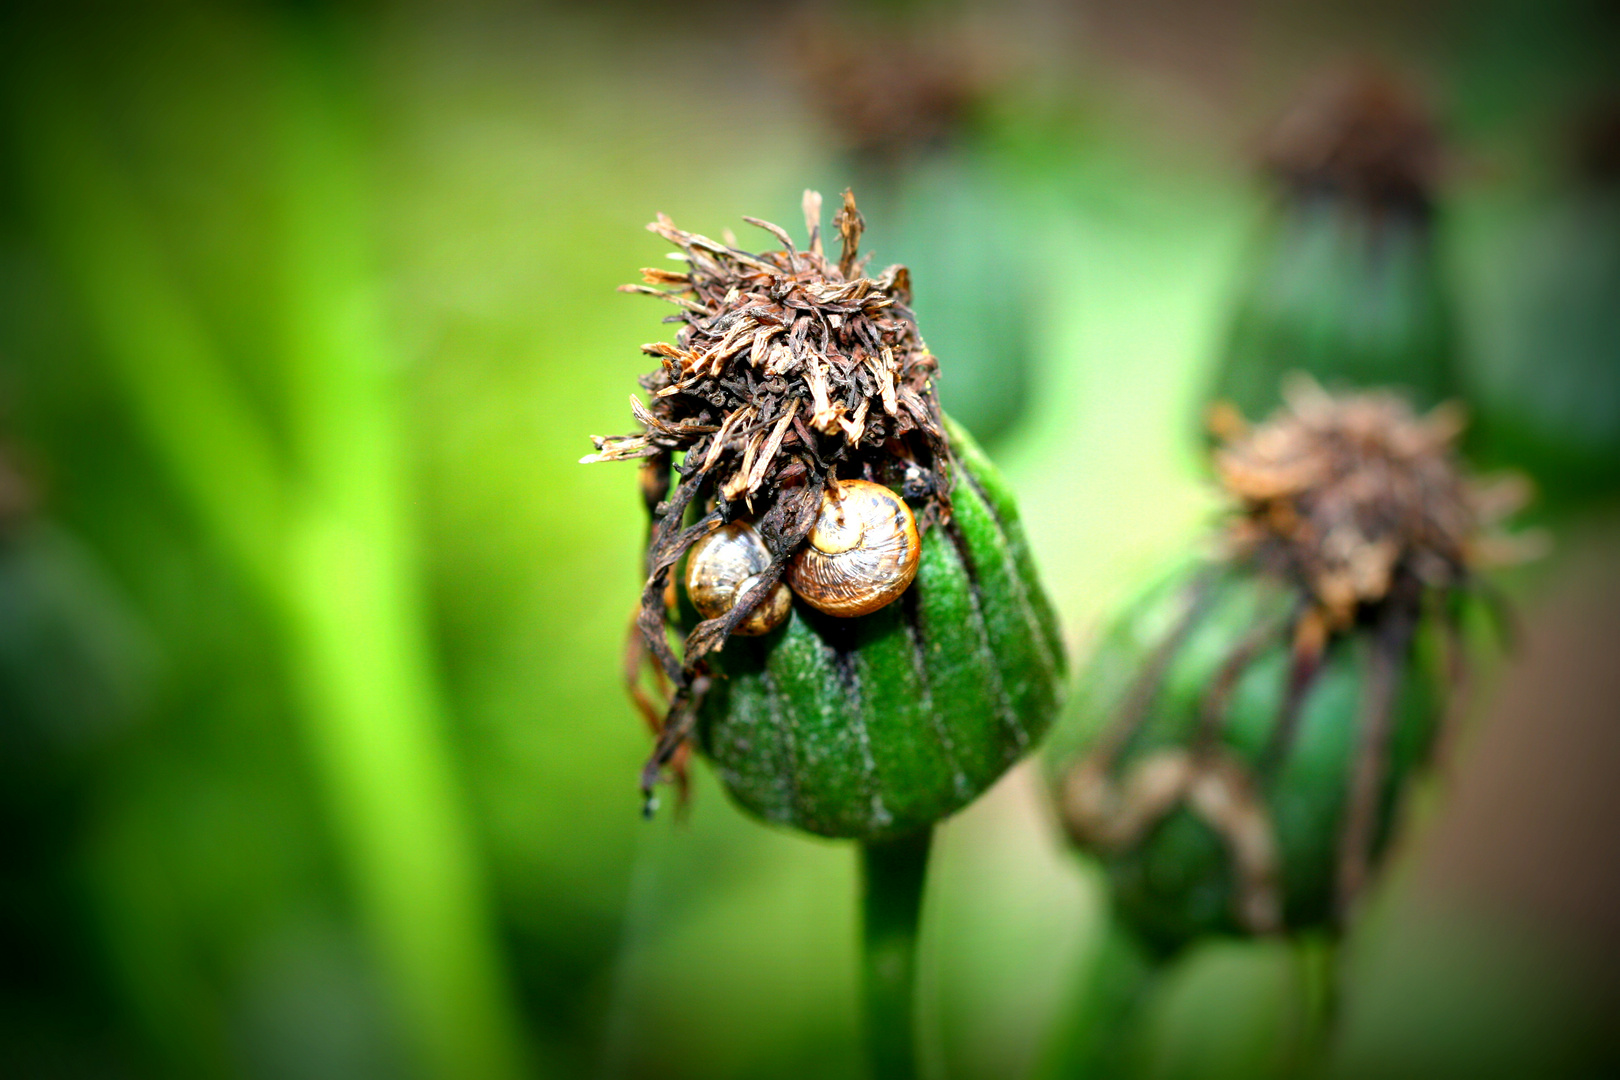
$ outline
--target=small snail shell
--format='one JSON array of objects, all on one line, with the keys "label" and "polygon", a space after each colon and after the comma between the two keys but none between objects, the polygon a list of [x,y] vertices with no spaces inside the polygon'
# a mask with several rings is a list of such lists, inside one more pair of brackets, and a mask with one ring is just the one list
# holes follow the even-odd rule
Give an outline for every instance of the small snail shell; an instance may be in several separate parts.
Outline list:
[{"label": "small snail shell", "polygon": [[[718,618],[730,611],[735,602],[771,563],[770,554],[756,530],[748,522],[734,521],[703,536],[691,548],[687,559],[686,591],[694,606],[704,618]],[[791,591],[779,581],[771,592],[734,630],[737,635],[756,636],[765,634],[785,621],[791,608]]]},{"label": "small snail shell", "polygon": [[915,577],[919,564],[921,544],[914,517],[906,502],[883,485],[861,480],[842,481],[824,491],[819,515],[804,548],[789,563],[785,577],[793,591],[818,610],[841,618],[868,614],[883,607],[902,594]]}]

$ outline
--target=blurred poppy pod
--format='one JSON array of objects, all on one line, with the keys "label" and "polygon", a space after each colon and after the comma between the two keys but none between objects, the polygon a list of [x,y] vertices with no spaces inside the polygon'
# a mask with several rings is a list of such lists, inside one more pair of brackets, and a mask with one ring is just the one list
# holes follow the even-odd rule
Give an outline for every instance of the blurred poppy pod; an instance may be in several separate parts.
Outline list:
[{"label": "blurred poppy pod", "polygon": [[1500,554],[1484,528],[1520,501],[1519,484],[1485,488],[1466,481],[1451,450],[1461,424],[1449,409],[1419,417],[1397,397],[1382,394],[1330,397],[1313,384],[1296,381],[1282,410],[1257,428],[1228,431],[1215,459],[1220,482],[1236,506],[1214,559],[1174,573],[1127,610],[1099,646],[1050,745],[1049,763],[1065,824],[1074,843],[1104,860],[1120,917],[1160,948],[1171,949],[1210,933],[1256,934],[1337,924],[1349,911],[1390,840],[1402,793],[1430,753],[1462,664],[1458,625],[1478,564]]},{"label": "blurred poppy pod", "polygon": [[[646,271],[646,290],[680,305],[684,324],[676,343],[644,346],[663,366],[641,381],[653,404],[634,406],[642,433],[596,440],[598,452],[585,460],[646,459],[642,486],[652,520],[645,585],[630,654],[633,692],[659,737],[642,782],[647,791],[667,765],[682,779],[682,753],[693,736],[740,805],[767,820],[830,836],[880,840],[914,834],[973,799],[1041,736],[1054,714],[1065,665],[1058,634],[1024,543],[1012,497],[970,438],[938,411],[934,360],[917,333],[904,266],[868,278],[856,253],[863,222],[848,192],[835,222],[844,243],[836,264],[822,253],[818,195],[806,193],[809,247],[798,252],[781,228],[758,221],[785,249],[754,255],[659,222],[652,228],[681,248],[685,272]],[[645,658],[667,702],[655,702],[638,670]],[[679,653],[670,645],[670,627],[684,636]]]},{"label": "blurred poppy pod", "polygon": [[809,7],[799,13],[792,41],[806,106],[821,117],[830,140],[839,147],[838,172],[854,177],[866,207],[884,222],[882,252],[902,258],[920,277],[915,306],[934,346],[951,361],[940,390],[942,406],[991,449],[1022,420],[1033,397],[1034,328],[1029,309],[1041,292],[1043,280],[1027,254],[1036,234],[1020,200],[987,160],[994,156],[976,142],[976,120],[1011,67],[988,27],[964,24],[936,8],[893,10]]},{"label": "blurred poppy pod", "polygon": [[1206,399],[1234,407],[1242,417],[1263,417],[1278,405],[1282,377],[1297,370],[1332,390],[1379,386],[1398,388],[1417,406],[1426,409],[1456,396],[1455,330],[1436,250],[1434,191],[1440,169],[1440,148],[1434,125],[1414,95],[1373,71],[1337,73],[1307,94],[1270,134],[1263,151],[1264,167],[1276,190],[1275,208],[1254,246],[1225,349]]},{"label": "blurred poppy pod", "polygon": [[1504,238],[1503,257],[1493,262],[1494,291],[1480,313],[1478,388],[1482,452],[1529,470],[1537,481],[1543,507],[1565,509],[1614,497],[1620,490],[1620,310],[1620,100],[1592,108],[1578,127],[1577,177],[1557,201],[1542,208]]}]

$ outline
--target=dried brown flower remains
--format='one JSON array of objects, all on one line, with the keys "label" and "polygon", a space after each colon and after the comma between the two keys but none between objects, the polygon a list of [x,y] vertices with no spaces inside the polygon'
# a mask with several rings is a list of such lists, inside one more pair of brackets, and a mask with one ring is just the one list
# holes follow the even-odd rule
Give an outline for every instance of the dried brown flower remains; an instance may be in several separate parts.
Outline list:
[{"label": "dried brown flower remains", "polygon": [[981,28],[947,27],[935,16],[924,19],[883,19],[811,10],[792,37],[808,103],[826,119],[832,134],[859,158],[888,167],[950,141],[994,82],[1000,66]]},{"label": "dried brown flower remains", "polygon": [[[1283,872],[1284,847],[1274,816],[1279,800],[1291,800],[1292,812],[1340,813],[1330,800],[1342,797],[1333,903],[1342,921],[1365,886],[1376,847],[1382,794],[1401,765],[1393,748],[1402,681],[1428,678],[1411,650],[1421,624],[1434,618],[1444,642],[1448,689],[1458,689],[1466,674],[1457,600],[1473,590],[1492,595],[1474,573],[1480,566],[1530,554],[1526,540],[1501,538],[1491,528],[1524,503],[1529,490],[1517,477],[1482,485],[1465,473],[1454,446],[1464,423],[1459,409],[1444,405],[1422,416],[1389,391],[1331,395],[1302,375],[1284,386],[1284,406],[1252,428],[1230,406],[1215,408],[1210,423],[1221,443],[1213,459],[1218,480],[1234,505],[1218,534],[1219,558],[1170,595],[1178,610],[1172,630],[1145,653],[1128,689],[1109,710],[1099,738],[1066,769],[1061,790],[1066,827],[1081,846],[1117,857],[1152,845],[1163,820],[1183,805],[1222,841],[1231,869],[1236,923],[1251,933],[1273,933],[1285,926],[1287,889],[1307,904],[1300,878],[1290,886]],[[1353,718],[1357,742],[1341,797],[1330,774],[1285,770],[1310,689],[1331,664],[1359,666],[1364,687]],[[1199,674],[1192,695],[1176,690],[1201,661],[1184,650],[1205,619],[1221,617],[1217,594],[1281,582],[1288,600],[1281,606],[1232,625],[1229,651],[1212,674]],[[1275,688],[1274,717],[1261,747],[1246,746],[1228,736],[1228,716],[1241,682],[1259,660],[1281,646],[1288,650],[1287,675]],[[1186,726],[1169,743],[1138,753],[1132,745],[1153,718]],[[1354,636],[1367,641],[1366,660],[1329,644]],[[1143,886],[1156,902],[1179,910],[1168,895]],[[1310,849],[1295,833],[1296,852]]]},{"label": "dried brown flower remains", "polygon": [[1417,94],[1376,68],[1358,67],[1331,72],[1276,124],[1261,152],[1270,173],[1297,194],[1324,193],[1354,201],[1370,210],[1401,209],[1426,218],[1432,209],[1432,194],[1442,170],[1441,143],[1434,123]]},{"label": "dried brown flower remains", "polygon": [[[780,581],[787,560],[804,544],[821,504],[822,490],[840,479],[869,479],[898,488],[916,505],[920,530],[949,515],[948,453],[934,386],[936,367],[911,314],[909,273],[897,264],[870,278],[857,249],[864,224],[849,191],[833,221],[843,246],[836,263],[822,252],[819,194],[807,192],[803,200],[810,243],[801,252],[779,226],[747,217],[781,243],[783,249],[755,255],[678,228],[662,215],[648,227],[680,249],[681,270],[645,269],[642,284],[620,287],[658,297],[679,306],[677,340],[642,346],[661,366],[639,381],[650,396],[647,406],[632,397],[632,411],[642,431],[618,437],[592,436],[598,451],[583,462],[643,459],[643,491],[651,520],[645,586],[636,619],[640,640],[675,688],[642,783],[646,790],[683,744],[692,724],[694,700],[704,687],[703,656],[720,645]],[[672,568],[699,537],[739,516],[753,521],[771,553],[771,566],[725,615],[698,623],[678,658],[665,635],[666,592]]]},{"label": "dried brown flower remains", "polygon": [[[1294,625],[1294,674],[1287,712],[1290,726],[1297,712],[1297,700],[1319,663],[1328,636],[1348,632],[1361,620],[1371,625],[1376,647],[1368,714],[1363,721],[1364,750],[1357,762],[1341,851],[1340,897],[1346,907],[1365,880],[1395,681],[1427,596],[1448,597],[1482,585],[1474,571],[1489,564],[1519,561],[1536,554],[1544,539],[1533,535],[1505,536],[1494,528],[1529,501],[1529,483],[1517,474],[1482,483],[1467,475],[1454,447],[1466,421],[1459,407],[1445,404],[1420,417],[1401,396],[1386,392],[1331,395],[1302,375],[1285,385],[1285,407],[1251,431],[1233,415],[1217,413],[1215,426],[1224,443],[1215,454],[1216,476],[1238,505],[1225,533],[1230,562],[1263,566],[1297,585],[1305,601]],[[1462,680],[1462,647],[1452,643],[1453,680]]]},{"label": "dried brown flower remains", "polygon": [[1471,486],[1456,462],[1452,446],[1464,423],[1460,411],[1444,406],[1421,418],[1398,396],[1375,393],[1333,397],[1303,378],[1288,387],[1286,408],[1253,429],[1225,421],[1224,444],[1215,454],[1218,480],[1242,509],[1230,522],[1226,538],[1238,558],[1255,557],[1276,567],[1306,588],[1329,630],[1349,627],[1362,607],[1385,601],[1402,575],[1425,587],[1445,589],[1462,586],[1477,552],[1480,527],[1523,500],[1505,490]]}]

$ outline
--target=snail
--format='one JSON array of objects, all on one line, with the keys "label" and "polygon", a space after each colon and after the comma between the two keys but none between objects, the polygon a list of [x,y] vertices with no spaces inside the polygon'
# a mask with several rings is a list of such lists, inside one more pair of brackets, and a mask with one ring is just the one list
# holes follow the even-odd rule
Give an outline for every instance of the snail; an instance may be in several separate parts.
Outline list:
[{"label": "snail", "polygon": [[[771,556],[758,532],[746,521],[733,521],[703,536],[692,546],[687,560],[686,591],[693,605],[705,619],[721,617],[731,610],[735,602],[770,564]],[[735,628],[734,633],[747,636],[764,635],[785,621],[791,609],[791,594],[787,586],[778,582],[769,595]]]},{"label": "snail", "polygon": [[887,605],[905,591],[917,574],[922,546],[913,514],[902,498],[881,484],[858,480],[830,482],[806,545],[788,565],[785,577],[794,592],[815,608],[827,614],[844,618],[869,614]]}]

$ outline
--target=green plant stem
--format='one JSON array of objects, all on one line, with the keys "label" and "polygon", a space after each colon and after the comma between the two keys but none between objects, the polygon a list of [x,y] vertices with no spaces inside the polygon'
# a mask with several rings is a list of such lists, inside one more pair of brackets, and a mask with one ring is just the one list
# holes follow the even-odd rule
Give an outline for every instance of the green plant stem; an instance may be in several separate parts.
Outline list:
[{"label": "green plant stem", "polygon": [[865,843],[861,848],[864,883],[863,914],[863,948],[866,1042],[872,1080],[912,1080],[917,1074],[914,1000],[918,934],[932,833],[931,828],[900,839]]},{"label": "green plant stem", "polygon": [[1069,1004],[1032,1075],[1041,1080],[1096,1080],[1129,1075],[1145,1003],[1168,960],[1148,950],[1136,935],[1110,917],[1103,927],[1090,964],[1077,980]]},{"label": "green plant stem", "polygon": [[1340,1009],[1340,944],[1334,937],[1322,934],[1303,937],[1294,945],[1298,961],[1303,1007],[1303,1018],[1299,1075],[1314,1075],[1324,1066],[1332,1048],[1337,1029]]}]

